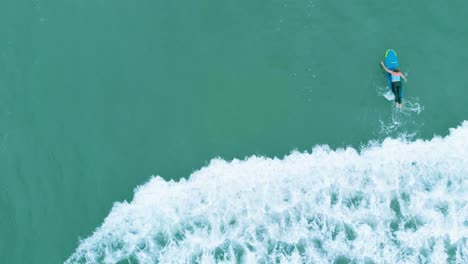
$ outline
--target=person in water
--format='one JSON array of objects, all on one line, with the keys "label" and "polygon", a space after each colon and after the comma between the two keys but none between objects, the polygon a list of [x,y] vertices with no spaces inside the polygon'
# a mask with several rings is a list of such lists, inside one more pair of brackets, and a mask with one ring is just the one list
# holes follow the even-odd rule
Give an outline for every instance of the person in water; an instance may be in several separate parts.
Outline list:
[{"label": "person in water", "polygon": [[392,92],[394,93],[395,97],[396,106],[397,108],[401,108],[402,107],[401,98],[401,78],[403,78],[406,82],[407,80],[404,74],[400,72],[399,68],[397,68],[393,71],[389,70],[384,64],[381,60],[381,64],[385,71],[391,74],[391,84]]}]

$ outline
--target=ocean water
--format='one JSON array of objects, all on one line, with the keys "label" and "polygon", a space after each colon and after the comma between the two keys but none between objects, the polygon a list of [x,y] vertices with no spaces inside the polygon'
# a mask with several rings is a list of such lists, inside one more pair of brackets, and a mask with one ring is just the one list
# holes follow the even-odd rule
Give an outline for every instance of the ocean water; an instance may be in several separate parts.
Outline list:
[{"label": "ocean water", "polygon": [[146,183],[136,188],[134,198],[128,202],[117,202],[100,227],[89,237],[81,241],[75,252],[65,263],[153,263],[468,263],[468,257],[468,151],[468,122],[464,122],[460,127],[453,129],[446,138],[436,137],[428,141],[418,140],[387,139],[378,144],[372,143],[358,151],[352,148],[332,150],[327,146],[317,146],[309,153],[294,152],[282,159],[251,156],[243,160],[226,161],[220,158],[212,160],[210,164],[193,173],[187,180],[167,181],[159,177],[153,177]]},{"label": "ocean water", "polygon": [[[0,219],[0,263],[366,263],[467,263],[467,241],[468,119],[466,70],[468,35],[466,24],[467,1],[367,1],[310,0],[166,1],[82,0],[78,1],[26,0],[0,0]],[[387,98],[386,78],[379,64],[388,48],[395,49],[408,82],[403,84],[404,107],[400,111]]]}]

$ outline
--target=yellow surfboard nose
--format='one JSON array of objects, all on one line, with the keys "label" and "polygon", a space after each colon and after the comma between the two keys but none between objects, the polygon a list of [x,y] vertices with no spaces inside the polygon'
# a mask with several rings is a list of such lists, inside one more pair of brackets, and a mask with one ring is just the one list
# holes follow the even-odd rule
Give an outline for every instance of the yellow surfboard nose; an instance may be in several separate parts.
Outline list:
[{"label": "yellow surfboard nose", "polygon": [[392,51],[396,54],[394,55],[397,55],[395,51],[392,49],[388,49],[385,54],[385,58],[386,58],[389,52]]}]

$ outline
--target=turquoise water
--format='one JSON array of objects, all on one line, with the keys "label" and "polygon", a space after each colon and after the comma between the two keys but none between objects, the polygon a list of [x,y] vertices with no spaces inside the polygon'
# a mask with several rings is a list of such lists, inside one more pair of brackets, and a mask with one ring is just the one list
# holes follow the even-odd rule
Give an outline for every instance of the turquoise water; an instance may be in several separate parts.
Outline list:
[{"label": "turquoise water", "polygon": [[[398,1],[390,5],[382,1],[240,1],[230,2],[208,1],[187,2],[161,1],[18,1],[1,2],[0,90],[0,263],[49,263],[94,261],[112,263],[129,259],[133,262],[170,261],[284,262],[317,261],[334,262],[367,261],[411,262],[418,261],[459,263],[467,258],[466,155],[466,71],[468,34],[464,16],[468,4],[463,1]],[[395,48],[409,83],[404,84],[404,108],[400,111],[384,98],[386,81],[379,64],[387,48]]]},{"label": "turquoise water", "polygon": [[439,137],[429,141],[408,142],[387,139],[380,145],[370,145],[360,153],[351,147],[332,151],[327,147],[317,147],[310,153],[293,153],[281,160],[261,157],[251,157],[243,161],[235,160],[230,162],[220,159],[212,160],[208,166],[192,174],[189,180],[169,181],[157,177],[137,188],[132,202],[116,203],[102,225],[88,238],[82,241],[67,263],[115,263],[126,260],[132,263],[377,263],[465,263],[468,259],[467,181],[468,121],[464,126],[452,131],[451,135],[443,139]]}]

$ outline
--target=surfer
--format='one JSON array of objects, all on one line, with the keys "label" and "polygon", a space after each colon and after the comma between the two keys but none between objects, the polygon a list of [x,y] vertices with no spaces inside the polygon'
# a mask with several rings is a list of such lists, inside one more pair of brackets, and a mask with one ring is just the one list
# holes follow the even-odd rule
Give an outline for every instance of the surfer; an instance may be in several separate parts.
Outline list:
[{"label": "surfer", "polygon": [[401,90],[402,92],[401,85],[401,78],[403,78],[406,82],[407,80],[404,74],[400,72],[399,68],[397,68],[392,71],[387,68],[384,63],[385,62],[381,62],[381,64],[385,71],[391,74],[391,84],[392,92],[394,93],[395,97],[396,106],[397,108],[401,108],[402,107],[401,98]]}]

